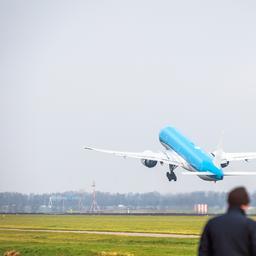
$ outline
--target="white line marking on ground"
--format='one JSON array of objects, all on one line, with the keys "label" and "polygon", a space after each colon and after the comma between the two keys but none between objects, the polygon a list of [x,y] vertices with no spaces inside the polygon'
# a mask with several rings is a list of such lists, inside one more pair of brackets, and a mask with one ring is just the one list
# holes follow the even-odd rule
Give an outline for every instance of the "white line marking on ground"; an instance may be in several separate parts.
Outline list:
[{"label": "white line marking on ground", "polygon": [[123,236],[140,237],[145,237],[174,238],[199,238],[199,235],[183,234],[171,234],[155,233],[151,233],[133,232],[135,233],[129,232],[121,232],[101,231],[95,231],[75,230],[62,230],[32,229],[12,228],[0,228],[0,230],[5,231],[11,231],[30,232],[40,232],[59,233],[69,233],[86,234],[90,234],[109,235]]}]

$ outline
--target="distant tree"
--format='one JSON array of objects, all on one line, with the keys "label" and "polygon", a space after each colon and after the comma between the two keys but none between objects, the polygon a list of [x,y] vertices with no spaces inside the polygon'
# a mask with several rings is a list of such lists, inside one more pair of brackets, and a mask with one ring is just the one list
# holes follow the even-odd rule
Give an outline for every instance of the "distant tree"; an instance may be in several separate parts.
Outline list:
[{"label": "distant tree", "polygon": [[[96,191],[96,199],[101,209],[105,209],[108,207],[116,207],[120,205],[123,205],[131,209],[149,208],[160,209],[193,209],[194,204],[208,204],[209,207],[213,207],[224,208],[226,205],[226,193],[222,192],[208,192],[200,191],[189,193],[167,194],[161,194],[157,192],[141,193],[114,193],[102,192]],[[68,191],[63,193],[35,194],[28,194],[30,195],[12,192],[6,192],[0,193],[0,212],[9,212],[11,213],[20,212],[30,211],[35,213],[39,212],[44,208],[48,207],[50,212],[65,212],[71,209],[77,211],[89,209],[92,203],[92,193],[84,193],[73,191]],[[251,194],[252,202],[252,206],[256,206],[256,193]]]}]

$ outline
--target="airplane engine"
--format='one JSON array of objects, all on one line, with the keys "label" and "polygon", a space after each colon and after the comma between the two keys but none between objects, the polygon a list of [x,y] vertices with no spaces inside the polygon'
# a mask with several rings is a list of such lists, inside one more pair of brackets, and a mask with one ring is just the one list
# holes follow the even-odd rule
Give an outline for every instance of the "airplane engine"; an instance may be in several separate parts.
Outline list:
[{"label": "airplane engine", "polygon": [[224,168],[228,166],[229,165],[229,161],[227,161],[222,163],[221,162],[221,167]]},{"label": "airplane engine", "polygon": [[146,159],[142,159],[141,161],[143,165],[149,168],[152,168],[156,166],[157,165],[157,161],[153,160]]}]

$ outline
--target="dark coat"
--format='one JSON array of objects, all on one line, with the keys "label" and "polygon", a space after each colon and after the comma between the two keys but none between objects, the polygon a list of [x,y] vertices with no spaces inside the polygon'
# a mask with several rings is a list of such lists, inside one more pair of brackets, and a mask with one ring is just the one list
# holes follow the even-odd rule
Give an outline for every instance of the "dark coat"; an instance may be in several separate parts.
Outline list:
[{"label": "dark coat", "polygon": [[246,217],[244,211],[239,208],[230,208],[226,214],[219,216],[209,220],[204,229],[200,242],[198,255],[201,256],[256,256],[256,222]]}]

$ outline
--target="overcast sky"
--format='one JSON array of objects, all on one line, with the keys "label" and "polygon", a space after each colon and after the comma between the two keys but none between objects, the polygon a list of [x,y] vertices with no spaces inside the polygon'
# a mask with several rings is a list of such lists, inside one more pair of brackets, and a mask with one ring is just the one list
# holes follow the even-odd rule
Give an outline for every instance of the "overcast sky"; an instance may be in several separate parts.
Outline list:
[{"label": "overcast sky", "polygon": [[[96,181],[97,190],[113,192],[137,192],[158,191],[162,193],[172,193],[205,190],[225,191],[237,185],[245,185],[250,191],[255,189],[256,177],[228,177],[223,181],[211,184],[196,177],[183,176],[181,168],[176,170],[178,181],[169,183],[165,175],[168,167],[145,168],[137,159],[125,159],[83,150],[83,146],[92,146],[109,149],[137,152],[147,150],[158,151],[163,149],[158,140],[159,129],[171,124],[208,152],[214,149],[224,129],[224,149],[229,152],[256,151],[256,124],[255,120],[256,102],[256,1],[231,1],[226,0],[206,1],[183,0],[179,1],[105,1],[101,0],[81,1],[42,1],[0,0],[0,187],[0,191],[37,192],[59,192],[69,190],[91,191],[92,180]],[[256,162],[232,164],[229,170],[256,170]]]}]

